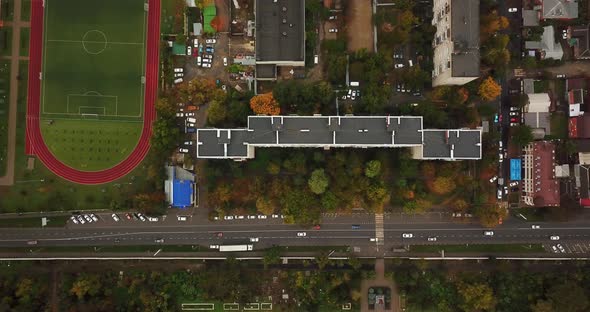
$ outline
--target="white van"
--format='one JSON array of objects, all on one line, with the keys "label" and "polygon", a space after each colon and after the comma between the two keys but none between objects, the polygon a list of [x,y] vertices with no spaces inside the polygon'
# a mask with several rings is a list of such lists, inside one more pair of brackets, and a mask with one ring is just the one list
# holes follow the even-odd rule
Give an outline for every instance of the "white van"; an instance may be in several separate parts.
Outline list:
[{"label": "white van", "polygon": [[196,123],[197,122],[195,118],[187,118],[187,122],[192,123]]},{"label": "white van", "polygon": [[183,78],[177,78],[179,79],[175,79],[174,82],[176,84],[178,84],[183,82]]},{"label": "white van", "polygon": [[314,64],[318,64],[319,62],[319,57],[320,56],[316,55],[314,57]]},{"label": "white van", "polygon": [[413,65],[413,61],[411,60],[407,61],[409,62],[409,66],[412,67]]}]

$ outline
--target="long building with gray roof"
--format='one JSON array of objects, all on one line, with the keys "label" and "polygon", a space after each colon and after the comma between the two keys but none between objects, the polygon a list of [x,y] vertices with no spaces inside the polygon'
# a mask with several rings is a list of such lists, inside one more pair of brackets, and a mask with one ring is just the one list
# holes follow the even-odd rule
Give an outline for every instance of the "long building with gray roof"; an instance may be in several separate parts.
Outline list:
[{"label": "long building with gray roof", "polygon": [[226,159],[233,159],[237,160],[254,158],[255,147],[306,147],[327,148],[336,147],[359,148],[379,147],[384,148],[411,147],[415,159],[450,160],[481,159],[481,129],[423,129],[423,120],[421,116],[315,116],[249,116],[247,128],[232,129],[202,128],[197,130],[197,158]]}]

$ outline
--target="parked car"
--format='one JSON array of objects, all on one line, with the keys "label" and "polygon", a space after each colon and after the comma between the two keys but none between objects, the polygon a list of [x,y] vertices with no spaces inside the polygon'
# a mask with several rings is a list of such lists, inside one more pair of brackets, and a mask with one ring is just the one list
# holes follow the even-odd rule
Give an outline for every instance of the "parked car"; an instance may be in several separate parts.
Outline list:
[{"label": "parked car", "polygon": [[279,215],[275,214],[272,214],[271,217],[271,218],[275,219],[273,218],[279,218]]},{"label": "parked car", "polygon": [[329,20],[336,20],[337,18],[337,16],[329,16]]},{"label": "parked car", "polygon": [[177,117],[181,118],[184,117],[184,113],[180,112],[177,112],[176,114],[176,118]]},{"label": "parked car", "polygon": [[252,219],[256,219],[256,216],[254,215],[251,215],[247,216],[247,219],[252,220]]},{"label": "parked car", "polygon": [[75,216],[71,216],[70,220],[75,224],[79,224],[79,222],[76,218]]},{"label": "parked car", "polygon": [[219,249],[219,245],[210,245],[209,248],[212,249]]},{"label": "parked car", "polygon": [[147,220],[145,216],[143,214],[139,213],[137,213],[139,219],[143,222],[145,222]]},{"label": "parked car", "polygon": [[512,106],[511,108],[510,106],[510,111],[520,111],[520,109],[521,108]]},{"label": "parked car", "polygon": [[214,44],[216,43],[216,39],[206,39],[206,44]]},{"label": "parked car", "polygon": [[83,215],[84,218],[87,222],[92,223],[93,221],[91,217],[88,215],[87,214]]},{"label": "parked car", "polygon": [[180,153],[189,153],[189,150],[187,148],[181,147],[178,149],[179,154]]},{"label": "parked car", "polygon": [[518,8],[514,7],[510,7],[512,8],[508,8],[508,12],[512,13],[516,13],[518,10]]},{"label": "parked car", "polygon": [[210,68],[213,66],[209,63],[203,63],[202,66],[204,68]]},{"label": "parked car", "polygon": [[85,224],[86,222],[86,221],[81,215],[77,215],[76,217],[77,219],[80,223],[81,224]]},{"label": "parked car", "polygon": [[565,79],[566,78],[566,74],[557,74],[556,77],[557,78]]},{"label": "parked car", "polygon": [[510,122],[514,122],[515,123],[519,122],[519,118],[514,117],[510,119]]},{"label": "parked car", "polygon": [[519,112],[513,111],[508,114],[511,116],[519,116]]},{"label": "parked car", "polygon": [[185,126],[190,127],[196,127],[196,124],[194,123],[189,122],[185,124],[187,125]]},{"label": "parked car", "polygon": [[187,117],[194,117],[196,116],[195,112],[188,112],[184,115]]},{"label": "parked car", "polygon": [[339,30],[335,28],[331,28],[327,31],[330,33],[337,33],[338,31]]},{"label": "parked car", "polygon": [[259,238],[255,237],[251,238],[250,237],[250,242],[259,242]]},{"label": "parked car", "polygon": [[187,221],[187,217],[185,216],[177,216],[177,220],[180,221]]},{"label": "parked car", "polygon": [[119,222],[120,220],[120,219],[117,214],[113,213],[111,216],[112,218],[115,222]]},{"label": "parked car", "polygon": [[224,216],[224,220],[232,220],[235,218],[232,216]]},{"label": "parked car", "polygon": [[258,219],[267,219],[267,216],[265,215],[258,215],[258,217],[257,215]]},{"label": "parked car", "polygon": [[125,215],[127,219],[128,220],[132,220],[133,217],[132,216],[130,213],[126,213]]},{"label": "parked car", "polygon": [[224,66],[228,66],[228,61],[227,57],[224,57],[223,60],[223,64]]},{"label": "parked car", "polygon": [[559,250],[563,253],[564,253],[566,252],[564,247],[560,244],[558,244],[556,245]]},{"label": "parked car", "polygon": [[495,177],[490,178],[489,182],[490,180],[490,184],[491,183],[495,182],[498,178],[498,176],[493,176]]},{"label": "parked car", "polygon": [[174,68],[174,73],[181,73],[183,72],[183,68],[176,67],[178,68]]},{"label": "parked car", "polygon": [[560,240],[560,237],[556,235],[552,236],[550,236],[550,240],[555,241]]},{"label": "parked car", "polygon": [[517,181],[513,181],[508,185],[511,187],[517,186],[519,182]]},{"label": "parked car", "polygon": [[153,222],[158,222],[159,220],[159,218],[157,217],[148,217],[148,219],[147,217],[148,221]]},{"label": "parked car", "polygon": [[189,44],[189,46],[187,46],[187,55],[192,55],[192,48]]},{"label": "parked car", "polygon": [[394,65],[394,68],[399,69],[399,68],[403,68],[404,66],[404,64],[398,63]]},{"label": "parked car", "polygon": [[183,144],[184,145],[192,146],[194,143],[195,142],[190,140],[188,141],[184,141]]},{"label": "parked car", "polygon": [[158,238],[160,239],[155,239],[154,243],[155,242],[156,243],[160,243],[158,244],[164,243],[164,239],[162,238]]},{"label": "parked car", "polygon": [[437,241],[437,237],[428,237],[428,241],[430,242],[434,242]]}]

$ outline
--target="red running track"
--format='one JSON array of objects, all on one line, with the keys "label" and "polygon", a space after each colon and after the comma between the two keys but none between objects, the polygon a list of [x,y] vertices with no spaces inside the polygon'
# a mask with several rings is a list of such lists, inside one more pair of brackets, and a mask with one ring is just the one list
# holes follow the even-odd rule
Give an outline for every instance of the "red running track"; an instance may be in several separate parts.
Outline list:
[{"label": "red running track", "polygon": [[146,74],[145,93],[144,120],[142,134],[136,147],[129,157],[114,167],[101,171],[82,171],[69,167],[56,158],[50,151],[43,140],[40,127],[40,102],[41,82],[39,75],[42,66],[43,36],[43,23],[44,15],[43,0],[32,0],[31,7],[30,50],[26,137],[26,154],[37,156],[45,166],[57,175],[69,181],[81,184],[100,184],[110,182],[120,178],[132,171],[144,158],[149,150],[149,143],[152,132],[152,123],[156,116],[155,105],[157,90],[159,59],[160,21],[160,0],[149,0]]}]

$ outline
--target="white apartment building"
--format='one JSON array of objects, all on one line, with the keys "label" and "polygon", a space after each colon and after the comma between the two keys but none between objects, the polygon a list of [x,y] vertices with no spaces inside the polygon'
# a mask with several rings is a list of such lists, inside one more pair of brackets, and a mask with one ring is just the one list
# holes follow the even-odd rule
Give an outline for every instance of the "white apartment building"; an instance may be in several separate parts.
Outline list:
[{"label": "white apartment building", "polygon": [[479,0],[434,0],[434,5],[433,7],[434,15],[432,23],[437,29],[433,42],[434,53],[433,86],[452,85],[462,85],[479,78],[480,68],[479,37]]}]

